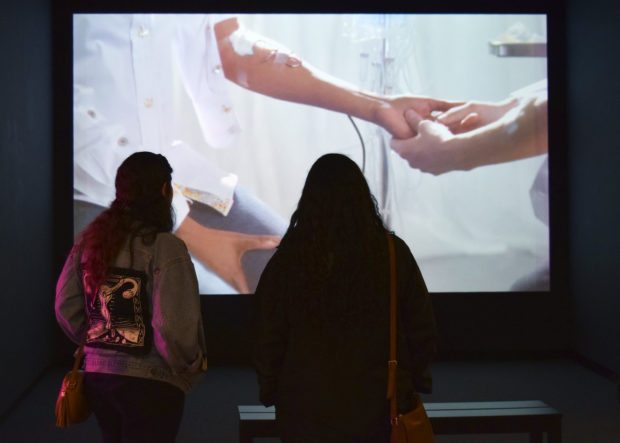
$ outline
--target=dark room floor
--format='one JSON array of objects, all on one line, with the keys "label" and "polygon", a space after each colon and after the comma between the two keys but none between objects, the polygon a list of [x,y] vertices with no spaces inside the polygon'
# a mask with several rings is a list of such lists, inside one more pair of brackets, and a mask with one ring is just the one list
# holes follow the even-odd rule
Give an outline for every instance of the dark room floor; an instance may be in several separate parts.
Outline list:
[{"label": "dark room floor", "polygon": [[[423,397],[425,401],[439,402],[513,400],[541,400],[563,413],[563,443],[620,443],[620,401],[616,384],[609,379],[572,360],[566,359],[549,359],[551,360],[438,362],[433,365],[434,393]],[[240,404],[257,404],[257,385],[252,368],[222,366],[211,368],[202,382],[188,397],[178,442],[236,443],[238,439],[236,406]],[[101,442],[94,417],[84,423],[65,430],[55,428],[54,405],[60,381],[66,369],[48,370],[9,414],[4,416],[0,425],[0,441],[8,443],[29,442]],[[528,434],[492,434],[488,435],[441,435],[436,437],[436,443],[467,443],[480,442],[515,443],[528,442]],[[276,443],[278,439],[256,439],[254,443]]]}]

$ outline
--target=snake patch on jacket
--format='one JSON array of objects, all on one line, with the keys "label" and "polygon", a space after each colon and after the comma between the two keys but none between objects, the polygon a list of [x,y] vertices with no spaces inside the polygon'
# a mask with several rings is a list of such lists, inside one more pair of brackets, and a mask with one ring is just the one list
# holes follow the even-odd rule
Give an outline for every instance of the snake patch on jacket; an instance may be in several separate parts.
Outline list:
[{"label": "snake patch on jacket", "polygon": [[144,354],[150,350],[150,338],[152,334],[148,309],[146,289],[147,277],[145,273],[130,269],[120,268],[112,268],[104,283],[100,285],[97,293],[87,304],[89,328],[86,342],[86,346],[110,348],[126,352]]}]

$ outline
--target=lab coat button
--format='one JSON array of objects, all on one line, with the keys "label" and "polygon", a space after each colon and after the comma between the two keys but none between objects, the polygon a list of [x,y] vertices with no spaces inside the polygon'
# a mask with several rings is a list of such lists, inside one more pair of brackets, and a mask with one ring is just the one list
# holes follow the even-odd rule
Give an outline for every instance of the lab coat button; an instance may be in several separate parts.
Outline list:
[{"label": "lab coat button", "polygon": [[138,35],[139,37],[144,38],[148,36],[149,35],[149,31],[148,29],[143,27],[144,26],[139,26],[138,31]]},{"label": "lab coat button", "polygon": [[148,98],[144,100],[144,106],[147,108],[149,108],[153,107],[154,103],[154,102],[153,98]]},{"label": "lab coat button", "polygon": [[87,113],[91,118],[96,118],[96,114],[94,110],[88,110]]},{"label": "lab coat button", "polygon": [[125,137],[120,137],[117,142],[119,146],[126,146],[128,143],[128,139]]}]

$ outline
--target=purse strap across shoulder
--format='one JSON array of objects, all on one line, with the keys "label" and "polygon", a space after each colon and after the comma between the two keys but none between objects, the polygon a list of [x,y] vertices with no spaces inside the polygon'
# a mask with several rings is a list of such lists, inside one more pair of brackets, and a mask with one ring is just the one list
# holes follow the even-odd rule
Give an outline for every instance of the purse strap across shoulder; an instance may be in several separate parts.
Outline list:
[{"label": "purse strap across shoulder", "polygon": [[390,417],[392,422],[396,419],[398,414],[397,409],[396,378],[397,369],[396,348],[396,337],[397,333],[396,326],[396,271],[395,255],[393,239],[390,233],[386,233],[388,244],[389,255],[390,283],[390,348],[388,366],[388,375],[387,398],[390,399]]}]

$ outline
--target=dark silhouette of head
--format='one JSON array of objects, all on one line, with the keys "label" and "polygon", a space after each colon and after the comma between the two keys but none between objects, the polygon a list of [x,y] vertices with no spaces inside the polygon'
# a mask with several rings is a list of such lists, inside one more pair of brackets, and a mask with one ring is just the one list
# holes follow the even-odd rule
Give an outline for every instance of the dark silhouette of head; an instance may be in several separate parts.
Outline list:
[{"label": "dark silhouette of head", "polygon": [[[305,300],[301,305],[313,316],[328,319],[341,318],[356,309],[365,309],[370,313],[376,301],[369,296],[367,300],[361,300],[361,286],[372,287],[383,285],[387,274],[387,252],[386,229],[380,216],[376,203],[363,174],[355,162],[342,154],[326,154],[318,159],[310,169],[296,210],[292,215],[289,227],[280,244],[277,254],[286,264],[292,277],[290,282],[297,297]],[[361,278],[351,276],[366,276]]]},{"label": "dark silhouette of head", "polygon": [[126,158],[118,169],[115,180],[116,198],[112,205],[117,205],[130,212],[135,219],[154,226],[158,226],[167,223],[171,225],[168,231],[172,229],[172,222],[170,208],[170,202],[172,197],[171,178],[172,169],[167,160],[163,155],[146,152],[137,152]]},{"label": "dark silhouette of head", "polygon": [[171,232],[174,222],[171,204],[172,196],[171,176],[172,170],[165,156],[148,152],[137,152],[125,159],[117,171],[115,183],[116,191],[116,198],[108,209],[101,213],[78,237],[78,249],[82,254],[82,268],[84,275],[88,275],[87,293],[93,294],[106,277],[108,267],[118,254],[124,243],[130,238],[129,245],[133,260],[133,240],[137,235],[147,244],[152,243],[159,232]]},{"label": "dark silhouette of head", "polygon": [[329,237],[335,236],[334,240],[344,237],[353,232],[358,235],[367,230],[375,231],[378,229],[383,230],[384,225],[378,211],[376,201],[371,193],[367,182],[362,172],[356,163],[347,156],[340,154],[331,153],[322,156],[314,163],[309,172],[299,201],[297,210],[293,216],[296,227],[304,229],[306,225],[311,226],[313,231]]}]

